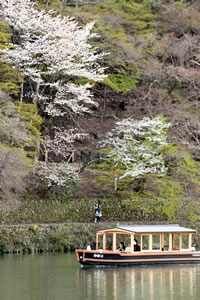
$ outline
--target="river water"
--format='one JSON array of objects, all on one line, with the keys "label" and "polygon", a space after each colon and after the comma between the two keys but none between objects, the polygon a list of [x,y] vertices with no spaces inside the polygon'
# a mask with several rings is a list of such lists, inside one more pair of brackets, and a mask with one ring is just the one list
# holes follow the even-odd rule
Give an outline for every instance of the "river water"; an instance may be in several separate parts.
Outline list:
[{"label": "river water", "polygon": [[126,267],[115,268],[111,267],[93,267],[89,268],[81,267],[77,261],[75,254],[67,253],[69,254],[13,255],[8,255],[0,256],[0,300],[99,300],[103,299],[108,300],[186,300],[200,300],[200,265],[148,266]]}]

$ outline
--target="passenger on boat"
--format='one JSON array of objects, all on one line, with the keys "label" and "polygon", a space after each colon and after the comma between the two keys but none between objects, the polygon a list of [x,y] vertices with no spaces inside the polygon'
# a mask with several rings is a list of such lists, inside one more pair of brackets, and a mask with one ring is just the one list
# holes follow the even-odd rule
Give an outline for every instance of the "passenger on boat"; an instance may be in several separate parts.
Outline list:
[{"label": "passenger on boat", "polygon": [[137,251],[141,251],[141,249],[139,245],[137,240],[135,238],[134,240],[134,252]]},{"label": "passenger on boat", "polygon": [[116,250],[119,251],[125,251],[126,249],[126,248],[123,242],[120,242],[120,245],[118,249]]}]

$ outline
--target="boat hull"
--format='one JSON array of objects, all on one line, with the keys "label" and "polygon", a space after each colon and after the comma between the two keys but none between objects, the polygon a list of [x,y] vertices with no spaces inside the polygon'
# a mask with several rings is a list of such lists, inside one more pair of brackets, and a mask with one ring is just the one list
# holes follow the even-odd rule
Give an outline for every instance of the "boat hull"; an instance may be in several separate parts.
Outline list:
[{"label": "boat hull", "polygon": [[95,250],[89,250],[77,249],[76,251],[77,259],[81,265],[87,265],[110,266],[147,265],[158,264],[187,264],[200,263],[200,252],[190,252],[174,251],[170,252],[166,251],[143,253],[145,252],[130,253],[113,251]]}]

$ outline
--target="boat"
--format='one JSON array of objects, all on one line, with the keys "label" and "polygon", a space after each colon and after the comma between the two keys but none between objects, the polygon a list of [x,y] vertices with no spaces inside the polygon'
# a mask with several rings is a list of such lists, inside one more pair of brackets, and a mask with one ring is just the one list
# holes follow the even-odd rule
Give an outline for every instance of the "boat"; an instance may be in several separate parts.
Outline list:
[{"label": "boat", "polygon": [[[98,231],[96,235],[96,249],[92,250],[90,246],[85,249],[77,249],[75,250],[78,262],[82,265],[109,266],[122,266],[141,265],[164,264],[189,264],[200,263],[200,251],[196,251],[192,244],[193,238],[197,233],[197,231],[193,229],[182,227],[178,224],[169,224],[165,225],[119,225],[113,228]],[[126,245],[125,250],[120,251],[116,246],[120,244]]]}]

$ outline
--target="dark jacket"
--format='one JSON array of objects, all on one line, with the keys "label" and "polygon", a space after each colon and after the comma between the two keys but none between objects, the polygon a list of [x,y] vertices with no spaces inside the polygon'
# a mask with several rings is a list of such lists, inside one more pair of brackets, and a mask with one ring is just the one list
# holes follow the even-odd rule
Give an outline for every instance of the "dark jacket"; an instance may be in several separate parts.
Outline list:
[{"label": "dark jacket", "polygon": [[140,251],[141,250],[139,245],[137,244],[135,245],[134,246],[134,251]]}]

